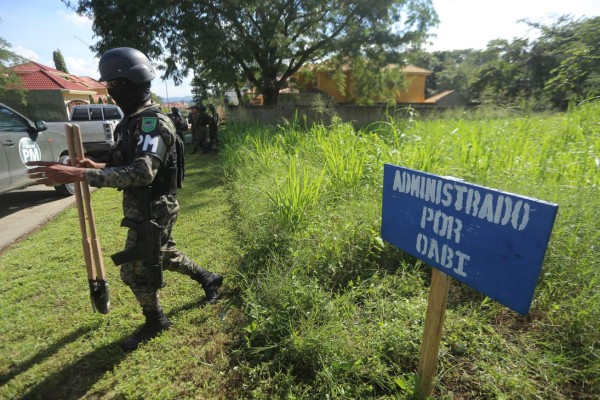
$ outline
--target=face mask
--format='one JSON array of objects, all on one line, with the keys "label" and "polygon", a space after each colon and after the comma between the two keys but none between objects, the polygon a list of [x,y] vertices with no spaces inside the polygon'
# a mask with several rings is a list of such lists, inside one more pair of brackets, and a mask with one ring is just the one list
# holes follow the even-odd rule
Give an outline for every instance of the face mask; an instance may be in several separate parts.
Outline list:
[{"label": "face mask", "polygon": [[148,84],[137,85],[130,83],[125,84],[110,88],[107,91],[116,103],[123,111],[127,115],[133,114],[138,108],[150,99],[150,85]]}]

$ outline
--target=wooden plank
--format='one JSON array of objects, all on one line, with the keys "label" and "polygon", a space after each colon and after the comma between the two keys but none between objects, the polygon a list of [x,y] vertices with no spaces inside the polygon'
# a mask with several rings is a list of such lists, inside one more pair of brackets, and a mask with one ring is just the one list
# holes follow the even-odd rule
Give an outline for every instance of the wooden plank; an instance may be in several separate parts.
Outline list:
[{"label": "wooden plank", "polygon": [[432,276],[423,339],[421,348],[418,375],[415,391],[417,398],[424,399],[431,394],[432,387],[432,382],[437,367],[438,355],[441,339],[450,282],[450,277],[437,269],[432,268]]}]

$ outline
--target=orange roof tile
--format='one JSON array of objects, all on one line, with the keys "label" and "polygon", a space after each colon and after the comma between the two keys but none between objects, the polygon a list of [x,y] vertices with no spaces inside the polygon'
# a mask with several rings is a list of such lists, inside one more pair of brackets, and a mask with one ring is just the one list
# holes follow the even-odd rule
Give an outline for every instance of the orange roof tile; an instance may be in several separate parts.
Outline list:
[{"label": "orange roof tile", "polygon": [[91,91],[88,87],[82,85],[68,80],[58,76],[53,75],[43,70],[35,72],[19,72],[17,73],[21,78],[23,82],[23,87],[28,90],[57,90],[64,89],[80,91]]},{"label": "orange roof tile", "polygon": [[[391,63],[385,66],[384,69],[388,69],[399,68],[404,72],[408,74],[419,75],[429,75],[434,72],[411,64],[402,65]],[[301,69],[316,70],[328,70],[327,62],[319,64],[307,64]],[[342,71],[347,71],[351,70],[351,66],[347,64],[342,65]]]},{"label": "orange roof tile", "polygon": [[188,107],[188,104],[184,102],[171,102],[169,103],[164,103],[160,105],[161,107],[165,108],[169,108],[176,107],[182,109]]},{"label": "orange roof tile", "polygon": [[430,97],[426,99],[425,99],[424,103],[430,103],[434,104],[444,97],[448,96],[449,95],[455,91],[453,90],[445,90]]},{"label": "orange roof tile", "polygon": [[85,86],[92,89],[100,88],[104,88],[106,87],[105,83],[101,82],[99,82],[96,80],[92,78],[85,76],[77,76],[71,75],[71,79],[75,82],[76,82]]},{"label": "orange roof tile", "polygon": [[65,74],[65,73],[56,69],[40,64],[36,62],[31,61],[26,63],[18,65],[11,67],[15,72],[30,72],[43,70],[51,72],[53,72],[61,74]]},{"label": "orange roof tile", "polygon": [[93,92],[93,88],[103,87],[103,84],[88,77],[78,77],[46,66],[35,62],[30,62],[12,67],[10,68],[22,78],[24,88],[28,90],[58,90],[65,89],[69,90]]}]

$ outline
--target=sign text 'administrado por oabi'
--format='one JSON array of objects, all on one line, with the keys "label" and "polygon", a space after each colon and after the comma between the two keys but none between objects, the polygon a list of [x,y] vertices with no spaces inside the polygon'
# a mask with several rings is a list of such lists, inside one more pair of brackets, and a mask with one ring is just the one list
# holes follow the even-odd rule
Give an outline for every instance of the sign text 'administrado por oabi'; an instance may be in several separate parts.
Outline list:
[{"label": "sign text 'administrado por oabi'", "polygon": [[529,309],[558,207],[554,204],[465,182],[455,178],[438,176],[389,164],[384,166],[384,178],[382,208],[382,238],[403,250],[512,309],[525,315]]}]

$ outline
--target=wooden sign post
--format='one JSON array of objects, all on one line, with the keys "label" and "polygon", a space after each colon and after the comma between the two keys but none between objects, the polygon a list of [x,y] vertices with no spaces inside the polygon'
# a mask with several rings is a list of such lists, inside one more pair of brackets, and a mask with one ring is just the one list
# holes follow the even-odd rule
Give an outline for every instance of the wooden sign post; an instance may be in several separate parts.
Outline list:
[{"label": "wooden sign post", "polygon": [[442,177],[386,163],[384,167],[384,178],[382,202],[382,238],[433,267],[432,279],[419,367],[417,392],[422,399],[431,393],[433,376],[436,368],[449,286],[451,276],[491,298],[522,314],[526,314],[530,307],[558,207],[554,204],[465,182],[451,177]]},{"label": "wooden sign post", "polygon": [[437,366],[438,355],[441,339],[446,307],[447,298],[450,285],[450,277],[437,269],[433,269],[424,331],[423,339],[421,347],[418,375],[417,386],[415,391],[418,398],[425,398],[430,395],[432,388],[432,382]]}]

